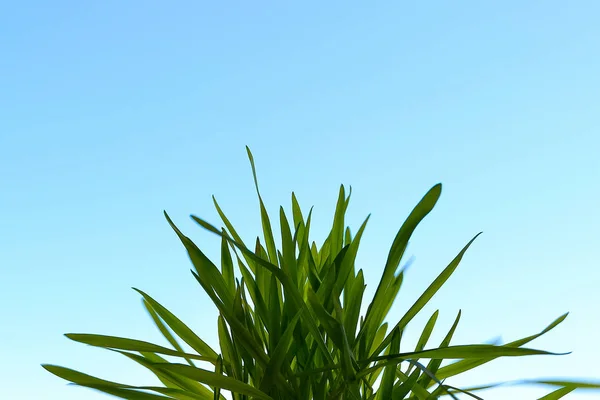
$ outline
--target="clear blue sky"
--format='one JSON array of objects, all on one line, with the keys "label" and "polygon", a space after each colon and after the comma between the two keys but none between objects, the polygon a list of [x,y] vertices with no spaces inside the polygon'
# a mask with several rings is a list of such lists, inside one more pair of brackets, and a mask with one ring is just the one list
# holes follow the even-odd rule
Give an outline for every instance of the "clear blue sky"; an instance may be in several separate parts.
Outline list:
[{"label": "clear blue sky", "polygon": [[[279,203],[287,206],[293,189],[305,209],[315,205],[315,239],[322,240],[331,218],[339,183],[354,187],[349,220],[355,230],[368,212],[373,214],[358,258],[372,294],[394,234],[415,203],[434,183],[443,182],[442,200],[414,235],[409,252],[416,257],[390,319],[396,320],[474,234],[484,230],[453,277],[407,332],[406,344],[414,343],[428,316],[438,307],[441,314],[432,344],[440,342],[460,307],[464,313],[454,344],[486,341],[501,335],[505,342],[535,333],[565,311],[572,312],[564,324],[531,347],[574,352],[568,356],[501,360],[451,383],[469,385],[523,377],[580,376],[600,378],[598,341],[600,292],[599,244],[600,150],[600,3],[596,1],[507,1],[497,2],[465,1],[399,2],[277,2],[37,1],[5,2],[0,6],[0,211],[1,397],[9,399],[92,400],[108,398],[89,390],[71,387],[43,370],[39,363],[55,363],[129,383],[151,383],[145,371],[111,353],[71,342],[61,335],[66,332],[104,333],[162,342],[131,286],[145,290],[171,309],[211,343],[216,344],[216,312],[193,279],[186,253],[162,217],[163,208],[213,258],[218,254],[219,241],[188,220],[191,212],[218,224],[210,199],[213,193],[248,241],[261,231],[258,210],[244,145],[253,149],[266,206],[276,215]],[[531,399],[548,391],[518,388],[484,393],[486,399]],[[597,395],[576,392],[569,399],[593,398]]]}]

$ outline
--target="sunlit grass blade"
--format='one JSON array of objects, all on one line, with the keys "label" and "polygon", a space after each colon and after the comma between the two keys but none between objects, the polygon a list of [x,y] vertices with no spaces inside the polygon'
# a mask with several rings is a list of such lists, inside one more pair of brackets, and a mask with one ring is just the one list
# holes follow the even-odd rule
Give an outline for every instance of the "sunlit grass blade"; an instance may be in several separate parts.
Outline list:
[{"label": "sunlit grass blade", "polygon": [[[197,382],[181,376],[162,370],[155,368],[155,364],[168,362],[166,360],[152,353],[143,353],[140,355],[116,350],[116,351],[141,365],[153,373],[167,388],[183,390],[196,398],[203,398],[208,399],[213,398],[213,392]],[[178,395],[177,397],[182,397]]]},{"label": "sunlit grass blade", "polygon": [[348,302],[344,304],[345,316],[344,326],[347,333],[350,346],[354,347],[356,332],[361,309],[360,310],[365,289],[364,278],[362,270],[359,271],[356,277],[353,281],[352,286],[348,288],[348,295],[346,298]]},{"label": "sunlit grass blade", "polygon": [[[459,310],[455,319],[450,329],[440,344],[438,348],[446,348],[449,346],[453,336],[455,332],[461,317],[462,312]],[[444,379],[440,373],[438,373],[438,369],[439,369],[443,360],[441,359],[431,359],[427,366],[427,370],[437,377],[436,378],[441,380]],[[424,375],[418,380],[418,384],[424,387],[428,387],[433,380],[430,376]]]},{"label": "sunlit grass blade", "polygon": [[388,399],[397,400],[401,400],[405,399],[408,394],[415,388],[417,380],[420,375],[420,371],[416,370],[412,372],[407,380],[397,386],[393,388],[392,395],[389,397],[380,397],[381,400]]},{"label": "sunlit grass blade", "polygon": [[571,387],[564,387],[556,390],[546,395],[539,398],[538,400],[558,400],[564,397],[569,394],[575,390],[575,388]]},{"label": "sunlit grass blade", "polygon": [[403,353],[392,355],[376,356],[364,361],[371,362],[385,360],[392,362],[396,360],[403,359],[429,358],[430,359],[459,359],[495,357],[514,357],[530,355],[565,355],[570,353],[556,353],[542,350],[489,345],[457,345],[444,348],[430,349],[417,352]]},{"label": "sunlit grass blade", "polygon": [[370,217],[368,216],[358,230],[354,239],[350,244],[343,247],[348,249],[347,250],[342,261],[339,269],[336,273],[335,285],[333,293],[337,294],[341,293],[347,281],[349,275],[353,271],[357,254],[361,239]]},{"label": "sunlit grass blade", "polygon": [[261,215],[261,220],[263,228],[263,232],[268,254],[269,260],[272,264],[277,264],[278,260],[277,259],[276,248],[273,234],[269,217],[266,209],[263,202],[259,189],[255,165],[254,159],[252,154],[248,146],[246,146],[247,155],[250,162],[255,185],[256,190],[259,200],[260,209]]},{"label": "sunlit grass blade", "polygon": [[209,356],[204,356],[181,352],[143,341],[106,335],[68,333],[64,335],[74,341],[90,345],[96,347],[100,347],[108,349],[113,349],[142,352],[149,352],[188,359],[193,359],[201,361],[214,362],[215,359]]},{"label": "sunlit grass blade", "polygon": [[[433,330],[439,314],[439,310],[436,310],[432,315],[426,324],[420,336],[414,351],[416,352],[421,351],[424,349],[431,335]],[[407,372],[408,375],[410,372],[414,366],[412,363]]]},{"label": "sunlit grass blade", "polygon": [[[486,358],[488,359],[474,360],[461,360],[443,367],[439,369],[437,376],[441,379],[445,379],[457,375],[482,365],[495,359],[496,358]],[[549,332],[565,320],[569,313],[565,313],[559,317],[540,332],[522,339],[511,342],[503,345],[509,347],[519,347],[526,344],[539,337]]]},{"label": "sunlit grass blade", "polygon": [[297,261],[295,253],[295,246],[288,220],[284,211],[283,207],[280,207],[280,223],[282,247],[282,252],[281,252],[283,261],[281,264],[281,268],[290,276],[294,284],[298,285],[298,278],[299,280],[297,265]]},{"label": "sunlit grass blade", "polygon": [[344,221],[345,213],[347,204],[345,194],[344,186],[340,185],[338,200],[335,211],[333,223],[329,238],[330,248],[330,255],[332,261],[342,249],[344,240],[344,230],[345,226]]},{"label": "sunlit grass blade", "polygon": [[[300,317],[303,310],[300,310],[289,323],[284,333],[271,354],[271,359],[265,370],[265,374],[259,386],[259,389],[267,393],[276,382],[274,378],[281,368],[288,355],[288,351],[290,347],[293,338],[293,334]],[[289,387],[285,389],[293,390]]]},{"label": "sunlit grass blade", "polygon": [[[167,400],[176,399],[175,397],[169,396],[165,396],[148,393],[134,389],[122,388],[117,388],[109,386],[97,385],[90,384],[85,386],[113,396],[128,400]],[[151,388],[144,388],[147,390]],[[157,388],[160,390],[163,388]],[[139,388],[143,390],[143,388]]]},{"label": "sunlit grass blade", "polygon": [[242,380],[242,361],[239,356],[236,348],[234,345],[224,319],[222,315],[219,315],[218,320],[218,333],[219,341],[224,360],[230,367],[229,375],[239,380]]},{"label": "sunlit grass blade", "polygon": [[268,319],[270,328],[269,331],[269,340],[270,348],[275,348],[280,341],[281,331],[281,311],[282,313],[276,278],[274,275],[271,275],[271,289],[269,295]]},{"label": "sunlit grass blade", "polygon": [[[214,363],[217,358],[217,353],[185,324],[177,317],[146,293],[138,289],[134,288],[139,293],[140,293],[162,319],[172,330],[179,337],[197,352],[201,355],[209,358]],[[156,352],[158,351],[146,350],[149,351]]]},{"label": "sunlit grass blade", "polygon": [[199,277],[205,282],[206,282],[208,287],[216,293],[225,304],[231,305],[233,292],[231,292],[222,275],[218,269],[195,244],[195,243],[181,232],[173,222],[165,211],[164,215],[171,227],[175,232],[186,249]]},{"label": "sunlit grass blade", "polygon": [[[403,224],[397,234],[393,242],[385,265],[383,274],[374,295],[373,300],[367,310],[364,323],[360,329],[357,340],[365,341],[364,336],[370,339],[381,323],[384,317],[380,311],[387,306],[383,304],[391,301],[386,295],[387,288],[394,275],[407,247],[410,238],[418,225],[432,210],[440,196],[441,192],[441,184],[437,184],[428,191],[415,207]],[[391,338],[386,342],[384,347],[389,344]],[[362,347],[370,347],[368,343]],[[378,348],[379,352],[383,349]]]},{"label": "sunlit grass blade", "polygon": [[157,368],[172,372],[203,383],[211,387],[219,387],[222,389],[249,396],[252,398],[263,400],[273,400],[270,396],[250,385],[230,377],[224,376],[211,371],[182,364],[156,364]]},{"label": "sunlit grass blade", "polygon": [[[217,362],[215,366],[215,374],[218,375],[223,375],[223,365],[221,356],[217,357]],[[214,392],[214,395],[213,400],[219,400],[221,395],[220,391],[222,391],[220,387],[217,386],[213,388]]]},{"label": "sunlit grass blade", "polygon": [[[465,247],[460,252],[452,261],[432,283],[410,308],[397,324],[396,326],[402,329],[408,324],[429,301],[449,278],[458,266],[464,255],[467,250],[475,240],[481,233],[479,233],[469,241]],[[375,351],[374,354],[379,354],[387,345],[391,341],[391,337],[389,335]]]},{"label": "sunlit grass blade", "polygon": [[[399,360],[397,363],[393,363],[386,366],[383,372],[382,380],[379,388],[378,399],[383,400],[391,399],[393,394],[394,384],[396,377],[396,371],[398,364]],[[388,348],[388,354],[395,354],[399,353],[400,347],[400,336],[401,334],[399,329],[395,329],[392,333],[392,339],[389,347]]]},{"label": "sunlit grass blade", "polygon": [[[223,278],[230,291],[231,292],[235,291],[235,280],[233,262],[229,247],[229,243],[222,237],[221,244],[221,269]],[[225,236],[226,232],[223,229],[223,235]]]},{"label": "sunlit grass blade", "polygon": [[46,364],[41,366],[51,373],[61,378],[78,385],[98,390],[111,395],[125,399],[140,400],[163,400],[173,397],[166,397],[137,391],[136,389],[141,389],[152,390],[152,387],[144,387],[138,388],[134,386],[121,384],[94,377],[68,368]]},{"label": "sunlit grass blade", "polygon": [[[172,334],[169,329],[147,301],[144,298],[143,304],[155,324],[161,333],[173,347],[176,350],[182,353],[185,353],[181,346],[176,339]],[[188,358],[185,359],[190,365],[194,366],[194,363]]]},{"label": "sunlit grass blade", "polygon": [[[264,351],[255,338],[245,325],[245,321],[238,320],[231,309],[227,307],[215,296],[212,300],[229,325],[232,330],[232,334],[240,343],[245,350],[251,354],[254,360],[264,366],[268,363],[268,357],[264,352]],[[193,275],[200,284],[203,285],[203,283],[193,270],[192,272]]]}]

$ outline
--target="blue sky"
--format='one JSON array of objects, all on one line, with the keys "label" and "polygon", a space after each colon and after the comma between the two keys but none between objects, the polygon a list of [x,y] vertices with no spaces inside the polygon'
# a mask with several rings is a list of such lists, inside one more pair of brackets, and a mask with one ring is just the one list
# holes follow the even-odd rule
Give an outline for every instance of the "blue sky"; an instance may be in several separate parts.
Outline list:
[{"label": "blue sky", "polygon": [[[0,293],[3,322],[0,328],[2,397],[14,399],[106,399],[104,395],[67,385],[38,366],[50,362],[128,383],[151,383],[146,372],[110,353],[71,342],[61,335],[67,331],[112,334],[162,343],[132,286],[145,290],[177,314],[210,343],[216,345],[216,312],[191,276],[188,257],[161,215],[163,208],[215,260],[220,242],[188,219],[192,213],[218,223],[210,198],[213,193],[247,240],[260,233],[258,208],[244,146],[249,145],[254,153],[265,204],[275,216],[279,203],[288,207],[293,189],[305,210],[314,204],[314,239],[324,239],[341,182],[354,188],[349,217],[354,230],[372,212],[359,258],[372,294],[396,230],[422,195],[437,182],[445,184],[440,202],[415,233],[408,252],[416,258],[389,319],[396,320],[475,233],[483,231],[453,277],[407,331],[406,346],[412,346],[429,315],[439,307],[440,317],[431,344],[439,343],[460,308],[464,313],[453,343],[483,342],[501,335],[505,342],[536,333],[564,312],[572,312],[564,323],[531,347],[574,352],[568,356],[500,360],[451,383],[469,385],[524,377],[573,376],[600,378],[598,341],[600,292],[598,262],[600,174],[600,53],[598,49],[600,3],[595,1],[409,2],[166,2],[5,1],[0,7]],[[512,388],[484,393],[485,399],[530,399],[548,392],[544,389]],[[598,396],[578,391],[569,398],[584,399]]]}]

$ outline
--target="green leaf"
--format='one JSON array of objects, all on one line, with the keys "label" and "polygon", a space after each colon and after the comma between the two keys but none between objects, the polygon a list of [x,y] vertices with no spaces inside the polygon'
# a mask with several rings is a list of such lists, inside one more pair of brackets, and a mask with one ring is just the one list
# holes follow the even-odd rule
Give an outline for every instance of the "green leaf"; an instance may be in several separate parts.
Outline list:
[{"label": "green leaf", "polygon": [[[163,322],[156,312],[148,302],[144,298],[143,304],[155,324],[161,333],[174,348],[174,349],[184,354],[184,351],[176,339],[171,333],[167,327]],[[190,358],[185,359],[190,365],[194,365]]]},{"label": "green leaf", "polygon": [[[232,294],[235,290],[235,280],[234,273],[233,262],[229,248],[228,242],[223,238],[221,240],[221,263],[222,275],[225,282],[229,290]],[[225,230],[223,230],[224,237],[226,233]]]},{"label": "green leaf", "polygon": [[[437,184],[430,189],[415,207],[401,227],[396,236],[392,244],[386,263],[382,277],[377,288],[372,302],[366,312],[365,321],[362,325],[358,335],[357,341],[362,341],[364,347],[370,347],[363,337],[372,338],[376,330],[383,320],[382,309],[389,308],[388,306],[394,299],[389,297],[386,293],[390,283],[405,252],[409,240],[417,226],[434,207],[441,194],[441,184]],[[391,336],[383,342],[386,344],[382,347],[388,346]],[[381,352],[383,348],[378,348],[377,353]],[[399,325],[401,329],[404,326]]]},{"label": "green leaf", "polygon": [[573,387],[565,387],[558,389],[538,399],[541,400],[557,400],[562,398],[568,394],[574,391],[576,389]]},{"label": "green leaf", "polygon": [[[440,368],[438,373],[435,375],[440,379],[445,379],[454,376],[472,369],[484,364],[495,359],[496,358],[485,358],[487,359],[473,360],[462,360]],[[532,335],[525,338],[508,343],[504,346],[511,347],[519,347],[530,342],[535,339],[543,335],[553,329],[565,320],[568,314],[569,313],[565,313],[551,323],[543,330],[537,334]]]},{"label": "green leaf", "polygon": [[554,353],[546,351],[533,349],[502,346],[486,345],[459,345],[442,348],[425,350],[418,352],[403,353],[397,354],[373,357],[363,361],[371,362],[384,360],[394,362],[398,360],[407,359],[413,360],[418,357],[422,358],[439,359],[460,359],[475,358],[498,357],[507,357],[531,355],[565,355],[570,353]]},{"label": "green leaf", "polygon": [[[272,386],[276,384],[276,380],[274,378],[281,369],[283,363],[287,357],[288,353],[293,337],[294,330],[303,310],[300,310],[289,323],[285,331],[280,339],[271,355],[271,359],[265,370],[264,376],[259,386],[260,390],[264,392],[268,392]],[[293,391],[288,388],[289,391],[292,391],[293,396]]]},{"label": "green leaf", "polygon": [[351,346],[354,346],[356,331],[360,314],[363,296],[366,286],[364,283],[364,278],[362,270],[359,271],[350,288],[346,289],[350,294],[347,296],[348,302],[345,306],[345,320],[344,325],[346,333],[347,331],[349,341]]},{"label": "green leaf", "polygon": [[61,378],[79,385],[98,390],[111,395],[125,399],[138,400],[147,400],[168,399],[167,397],[141,392],[133,389],[153,390],[153,387],[143,387],[137,388],[133,386],[125,385],[101,379],[70,369],[58,366],[45,364],[41,366],[51,373]]},{"label": "green leaf", "polygon": [[[168,310],[151,297],[139,289],[133,288],[135,290],[143,296],[145,300],[149,303],[156,312],[174,332],[178,336],[191,347],[201,355],[206,356],[212,363],[216,362],[217,357],[217,353],[178,318]],[[148,350],[147,351],[156,352],[158,351]]]},{"label": "green leaf", "polygon": [[[440,344],[439,348],[447,348],[449,345],[454,334],[461,317],[461,310],[459,310],[454,322],[450,329]],[[442,362],[442,359],[431,359],[426,368],[439,380],[443,379],[438,372],[438,370]],[[417,382],[424,387],[428,387],[433,380],[429,375],[423,375],[421,379]]]},{"label": "green leaf", "polygon": [[[453,273],[458,266],[468,248],[481,233],[479,233],[472,239],[468,243],[461,251],[433,282],[417,300],[413,305],[395,326],[402,329],[409,323],[437,292]],[[391,340],[391,336],[388,336],[375,351],[374,354],[378,354],[388,345]]]},{"label": "green leaf", "polygon": [[185,353],[167,348],[147,342],[131,339],[105,335],[85,334],[70,333],[64,335],[74,341],[90,345],[96,347],[100,347],[110,349],[115,349],[142,352],[149,352],[184,358],[195,359],[195,360],[213,362],[212,357],[200,356],[193,354]]},{"label": "green leaf", "polygon": [[[439,310],[436,310],[432,315],[426,324],[424,330],[423,330],[415,348],[415,352],[421,351],[425,348],[426,344],[430,337],[434,328],[436,322],[439,314]],[[409,374],[415,364],[411,364],[407,372]]]},{"label": "green leaf", "polygon": [[403,400],[408,395],[411,390],[415,390],[416,392],[417,380],[420,375],[420,370],[415,370],[410,375],[408,379],[401,384],[395,387],[390,398],[393,400]]},{"label": "green leaf", "polygon": [[277,253],[273,234],[269,217],[260,194],[257,178],[256,170],[253,156],[248,146],[246,146],[247,154],[250,162],[255,185],[256,190],[259,200],[261,215],[261,220],[263,228],[263,232],[268,254],[269,260],[272,264],[277,264]]},{"label": "green leaf", "polygon": [[231,365],[232,372],[231,373],[234,378],[240,380],[242,379],[242,362],[233,343],[229,333],[224,319],[221,313],[218,318],[218,334],[221,350],[223,357],[227,364]]},{"label": "green leaf", "polygon": [[256,399],[265,400],[273,400],[270,396],[252,386],[233,378],[221,375],[214,372],[182,364],[156,364],[157,368],[178,374],[205,384],[212,387],[218,387],[232,392],[246,395]]},{"label": "green leaf", "polygon": [[[213,393],[208,389],[199,383],[195,381],[155,368],[155,363],[164,363],[168,361],[152,353],[142,353],[142,356],[122,351],[114,350],[127,357],[148,369],[160,379],[168,388],[182,390],[188,393],[194,398],[213,399]],[[164,394],[162,390],[150,389]],[[177,393],[176,398],[182,397]]]},{"label": "green leaf", "polygon": [[[398,362],[387,365],[384,370],[382,379],[380,387],[378,392],[379,396],[378,398],[381,400],[391,399],[392,397],[397,367],[399,360]],[[399,329],[395,329],[392,333],[392,339],[389,347],[388,348],[388,354],[395,354],[399,353],[400,345],[400,340],[401,334]]]},{"label": "green leaf", "polygon": [[206,283],[210,291],[214,291],[224,303],[230,306],[232,301],[232,293],[229,288],[218,269],[194,243],[177,228],[166,212],[164,212],[165,217],[171,227],[175,232],[186,249],[199,277]]},{"label": "green leaf", "polygon": [[271,287],[269,301],[269,320],[268,318],[269,326],[269,334],[270,348],[275,348],[276,344],[279,342],[281,333],[281,308],[279,298],[278,288],[276,279],[274,275],[271,275]]},{"label": "green leaf", "polygon": [[344,234],[344,218],[347,204],[345,195],[344,186],[340,185],[338,200],[337,202],[332,229],[330,235],[330,255],[332,261],[341,250],[343,246]]},{"label": "green leaf", "polygon": [[282,269],[290,276],[295,285],[298,285],[298,276],[297,261],[295,255],[295,246],[287,218],[284,211],[283,207],[280,207],[280,223],[281,229],[282,251],[283,262],[281,264]]}]

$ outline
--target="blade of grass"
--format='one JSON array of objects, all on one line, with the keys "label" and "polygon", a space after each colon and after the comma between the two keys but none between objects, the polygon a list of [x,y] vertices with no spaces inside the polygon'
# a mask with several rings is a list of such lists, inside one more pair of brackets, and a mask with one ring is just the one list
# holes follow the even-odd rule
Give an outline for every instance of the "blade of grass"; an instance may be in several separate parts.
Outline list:
[{"label": "blade of grass", "polygon": [[[375,292],[373,300],[367,310],[364,323],[359,331],[357,342],[362,340],[363,335],[371,337],[383,320],[379,310],[386,307],[385,303],[394,300],[385,297],[386,290],[403,256],[409,240],[417,226],[429,213],[433,209],[439,198],[441,193],[442,184],[437,184],[430,189],[414,208],[400,228],[392,244],[386,263],[382,277]],[[385,343],[385,348],[389,343],[390,337]],[[363,348],[369,345],[363,342]]]},{"label": "blade of grass", "polygon": [[274,264],[278,262],[276,253],[276,248],[273,234],[269,217],[263,202],[259,189],[254,159],[252,154],[248,146],[246,146],[247,155],[250,162],[255,185],[256,190],[259,200],[260,209],[261,215],[261,220],[263,228],[263,232],[268,254],[269,261]]},{"label": "blade of grass", "polygon": [[218,387],[229,391],[246,395],[261,400],[274,400],[270,396],[252,386],[233,378],[221,375],[214,372],[195,367],[193,367],[183,364],[156,364],[157,368],[172,372],[203,383],[212,387]]},{"label": "blade of grass", "polygon": [[[150,304],[144,299],[142,301],[145,308],[151,317],[153,321],[161,333],[173,347],[176,350],[184,354],[184,351],[178,342]],[[190,365],[194,366],[194,363],[188,358],[185,359]]]},{"label": "blade of grass", "polygon": [[214,362],[213,358],[209,356],[201,356],[193,354],[185,353],[167,348],[147,342],[138,340],[105,335],[85,334],[69,333],[64,336],[74,341],[90,345],[96,347],[100,347],[110,349],[115,349],[131,351],[157,353],[170,356],[193,359],[201,361]]},{"label": "blade of grass", "polygon": [[[469,248],[474,241],[481,233],[479,233],[469,241],[465,247],[461,251],[433,282],[417,300],[406,313],[397,324],[396,326],[402,329],[409,323],[437,292],[453,273],[458,266],[468,248]],[[378,354],[388,345],[392,338],[389,335],[380,345],[373,354]]]},{"label": "blade of grass", "polygon": [[[436,322],[439,314],[439,310],[436,310],[432,315],[426,324],[423,330],[415,348],[415,352],[421,351],[425,348],[426,344],[430,337],[434,328]],[[407,374],[411,374],[410,373],[414,365],[412,363],[408,369]],[[414,360],[417,361],[419,360]]]},{"label": "blade of grass", "polygon": [[[445,379],[467,371],[494,360],[496,358],[486,358],[488,359],[474,360],[462,360],[448,365],[439,369],[437,376],[441,379]],[[565,320],[569,313],[565,313],[555,320],[539,333],[529,336],[525,338],[508,343],[504,346],[511,347],[519,347],[524,345],[545,334],[553,329]]]},{"label": "blade of grass", "polygon": [[199,354],[209,358],[214,363],[217,358],[217,353],[178,318],[149,295],[139,289],[133,288],[136,291],[141,294],[144,298],[171,329],[178,336]]}]

